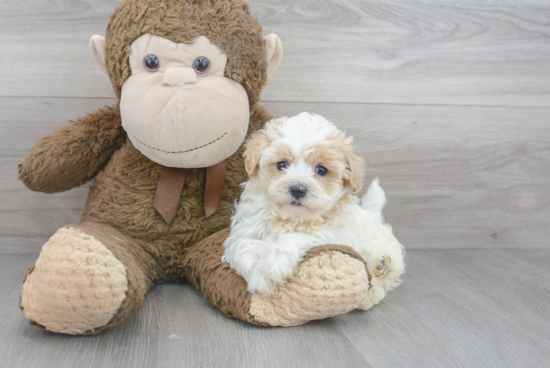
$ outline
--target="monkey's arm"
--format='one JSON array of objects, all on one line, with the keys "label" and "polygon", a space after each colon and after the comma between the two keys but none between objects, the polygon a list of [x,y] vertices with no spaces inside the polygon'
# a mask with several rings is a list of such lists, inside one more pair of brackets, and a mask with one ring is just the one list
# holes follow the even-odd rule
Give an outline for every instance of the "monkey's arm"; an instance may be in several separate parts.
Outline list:
[{"label": "monkey's arm", "polygon": [[62,192],[81,185],[92,179],[106,164],[115,150],[121,146],[125,139],[125,133],[121,125],[120,110],[118,104],[112,107],[105,107],[72,121],[66,126],[61,127],[41,138],[33,147],[22,164],[19,165],[19,178],[30,190],[48,193]]}]

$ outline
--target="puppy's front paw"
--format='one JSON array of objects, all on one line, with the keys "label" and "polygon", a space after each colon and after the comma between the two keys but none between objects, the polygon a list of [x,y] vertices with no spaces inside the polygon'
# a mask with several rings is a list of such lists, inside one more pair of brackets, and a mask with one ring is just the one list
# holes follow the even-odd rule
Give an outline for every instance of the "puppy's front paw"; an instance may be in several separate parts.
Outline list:
[{"label": "puppy's front paw", "polygon": [[374,273],[373,271],[374,277],[380,278],[385,277],[387,277],[392,271],[392,261],[390,256],[388,255],[384,255],[379,259],[378,259],[376,263]]},{"label": "puppy's front paw", "polygon": [[267,246],[260,258],[257,258],[252,267],[251,271],[245,278],[248,284],[248,291],[253,293],[258,292],[264,294],[268,294],[274,291],[280,285],[284,283],[293,275],[299,260],[298,254],[295,250],[289,251],[275,247],[270,250]]},{"label": "puppy's front paw", "polygon": [[247,283],[247,290],[251,293],[255,293],[268,294],[272,292],[277,286],[277,284],[260,272],[255,272],[249,274],[244,277]]}]

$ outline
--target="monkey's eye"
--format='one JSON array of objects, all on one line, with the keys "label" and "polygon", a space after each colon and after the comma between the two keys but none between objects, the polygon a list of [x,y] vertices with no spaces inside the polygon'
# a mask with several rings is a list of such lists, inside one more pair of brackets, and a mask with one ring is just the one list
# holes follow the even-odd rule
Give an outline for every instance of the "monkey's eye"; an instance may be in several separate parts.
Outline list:
[{"label": "monkey's eye", "polygon": [[328,173],[328,169],[327,169],[324,167],[319,165],[319,166],[316,167],[316,173],[320,175],[320,176],[324,176]]},{"label": "monkey's eye", "polygon": [[284,161],[282,161],[277,163],[277,168],[278,170],[282,170],[288,168],[288,162]]},{"label": "monkey's eye", "polygon": [[151,72],[154,72],[158,70],[160,66],[160,61],[156,55],[152,54],[148,54],[144,59],[144,65],[147,70]]},{"label": "monkey's eye", "polygon": [[206,57],[201,56],[197,58],[196,58],[193,63],[193,67],[195,71],[196,72],[200,74],[204,73],[208,70],[210,66],[210,62],[209,61]]}]

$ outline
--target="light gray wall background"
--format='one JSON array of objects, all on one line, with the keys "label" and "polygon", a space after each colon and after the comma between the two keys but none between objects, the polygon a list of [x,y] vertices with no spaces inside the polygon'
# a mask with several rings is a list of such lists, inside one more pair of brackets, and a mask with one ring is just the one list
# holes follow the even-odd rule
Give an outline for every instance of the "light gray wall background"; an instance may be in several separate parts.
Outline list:
[{"label": "light gray wall background", "polygon": [[[389,198],[386,217],[407,249],[496,248],[550,248],[550,4],[546,1],[489,1],[467,0],[440,1],[290,0],[252,0],[252,8],[267,33],[276,32],[284,44],[284,62],[263,93],[263,102],[274,115],[291,115],[305,110],[322,114],[355,136],[356,148],[368,164],[366,183],[379,176]],[[32,0],[23,2],[3,1],[0,5],[0,197],[0,251],[34,253],[62,225],[78,221],[87,193],[87,186],[57,195],[33,193],[17,181],[17,167],[36,140],[42,135],[80,115],[116,101],[110,83],[88,52],[89,36],[103,33],[117,0]]]}]

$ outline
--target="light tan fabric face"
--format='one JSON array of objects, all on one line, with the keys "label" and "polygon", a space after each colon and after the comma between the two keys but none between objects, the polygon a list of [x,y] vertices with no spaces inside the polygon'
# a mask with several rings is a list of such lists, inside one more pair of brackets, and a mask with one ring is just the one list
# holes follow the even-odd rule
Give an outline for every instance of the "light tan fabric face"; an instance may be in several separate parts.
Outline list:
[{"label": "light tan fabric face", "polygon": [[[248,97],[243,87],[235,81],[224,76],[227,59],[220,49],[203,36],[198,37],[193,44],[177,44],[158,36],[146,34],[138,38],[131,46],[130,61],[132,74],[123,85],[120,104],[123,126],[133,144],[140,152],[153,161],[168,167],[191,168],[207,167],[217,164],[233,154],[241,145],[247,132],[249,120],[249,110]],[[200,56],[207,57],[211,65],[204,74],[196,73],[193,67],[194,60]],[[145,69],[144,58],[151,53],[160,59],[160,68],[153,72]]]}]

